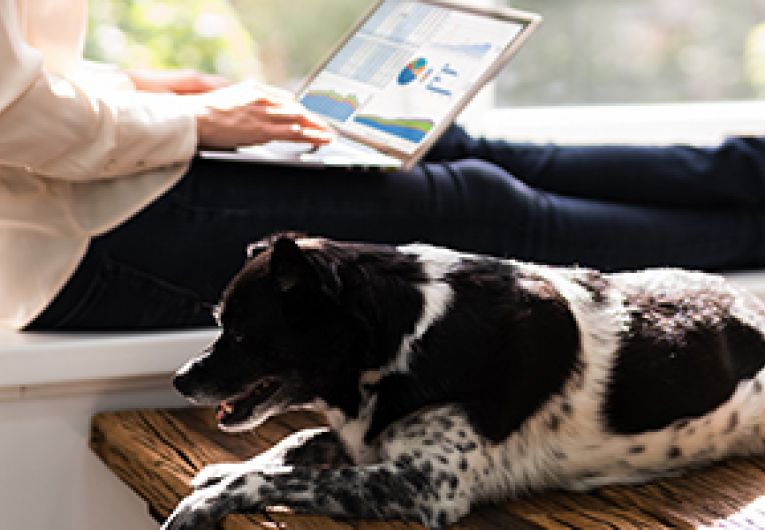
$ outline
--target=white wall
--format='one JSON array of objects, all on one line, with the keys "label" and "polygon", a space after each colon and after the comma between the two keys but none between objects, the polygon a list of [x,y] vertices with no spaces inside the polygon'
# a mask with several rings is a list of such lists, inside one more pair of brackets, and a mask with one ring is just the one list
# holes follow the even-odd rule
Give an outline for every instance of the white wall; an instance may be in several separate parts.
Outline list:
[{"label": "white wall", "polygon": [[135,385],[135,390],[127,390],[124,384],[113,385],[118,391],[107,390],[109,383],[101,385],[101,389],[86,388],[82,390],[69,386],[41,395],[33,390],[23,397],[0,396],[0,528],[10,530],[154,530],[159,526],[148,516],[146,504],[116,478],[88,448],[89,423],[92,415],[99,411],[132,408],[178,406],[185,404],[171,390],[168,381],[160,383]]}]

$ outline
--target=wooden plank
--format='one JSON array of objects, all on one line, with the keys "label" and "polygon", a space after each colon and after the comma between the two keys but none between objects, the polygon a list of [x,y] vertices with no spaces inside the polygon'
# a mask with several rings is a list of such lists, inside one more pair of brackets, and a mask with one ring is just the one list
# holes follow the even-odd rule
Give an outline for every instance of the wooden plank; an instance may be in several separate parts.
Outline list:
[{"label": "wooden plank", "polygon": [[[453,530],[484,530],[600,528],[634,529],[719,527],[724,528],[765,528],[765,484],[765,458],[731,460],[709,468],[639,486],[618,486],[603,488],[587,494],[564,492],[549,492],[506,503],[478,508],[461,522],[453,526]],[[322,418],[308,413],[292,413],[272,419],[253,432],[231,435],[217,429],[212,411],[203,409],[169,410],[116,412],[100,414],[93,418],[90,445],[106,464],[148,504],[150,511],[163,520],[182,497],[189,493],[191,479],[205,464],[241,461],[262,452],[295,430],[322,425]],[[249,516],[233,515],[226,518],[220,527],[226,530],[251,530],[255,528],[305,530],[423,530],[420,525],[402,522],[336,521],[323,517],[273,511],[266,514]]]}]

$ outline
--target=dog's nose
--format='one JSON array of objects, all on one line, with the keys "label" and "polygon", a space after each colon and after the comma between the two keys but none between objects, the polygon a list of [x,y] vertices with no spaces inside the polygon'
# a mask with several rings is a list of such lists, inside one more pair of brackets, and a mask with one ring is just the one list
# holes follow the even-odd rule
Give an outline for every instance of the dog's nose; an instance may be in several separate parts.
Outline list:
[{"label": "dog's nose", "polygon": [[205,364],[205,360],[211,353],[210,347],[200,355],[188,361],[176,371],[172,381],[174,387],[183,395],[187,397],[191,396],[194,392],[197,386],[195,380],[199,379],[198,373],[200,369]]},{"label": "dog's nose", "polygon": [[178,392],[185,396],[189,396],[192,392],[192,384],[191,377],[189,377],[190,373],[184,373],[178,374],[173,377],[172,383]]}]

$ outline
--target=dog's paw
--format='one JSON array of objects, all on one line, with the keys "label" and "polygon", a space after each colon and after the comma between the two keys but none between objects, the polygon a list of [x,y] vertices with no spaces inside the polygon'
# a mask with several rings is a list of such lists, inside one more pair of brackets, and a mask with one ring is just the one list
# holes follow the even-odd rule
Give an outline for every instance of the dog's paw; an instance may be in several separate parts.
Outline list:
[{"label": "dog's paw", "polygon": [[206,490],[199,492],[195,492],[182,500],[162,526],[160,530],[207,530],[216,522],[211,501],[212,497],[203,494]]},{"label": "dog's paw", "polygon": [[241,472],[241,463],[223,463],[221,464],[214,464],[208,465],[201,469],[193,479],[191,483],[194,489],[200,489],[209,487],[218,483],[230,476]]},{"label": "dog's paw", "polygon": [[244,499],[230,487],[231,480],[226,480],[206,488],[197,490],[182,500],[160,529],[165,530],[207,530],[213,528],[215,524],[227,514],[234,512],[243,507]]}]

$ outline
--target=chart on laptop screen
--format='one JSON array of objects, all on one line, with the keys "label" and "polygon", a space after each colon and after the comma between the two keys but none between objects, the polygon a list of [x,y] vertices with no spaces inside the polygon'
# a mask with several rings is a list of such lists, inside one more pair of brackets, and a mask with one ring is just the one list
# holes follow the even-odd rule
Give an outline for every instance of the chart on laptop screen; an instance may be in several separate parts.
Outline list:
[{"label": "chart on laptop screen", "polygon": [[406,0],[387,0],[366,21],[352,38],[345,43],[300,95],[300,101],[308,109],[356,133],[381,139],[399,150],[413,153],[435,125],[447,115],[523,29],[523,24]]}]

